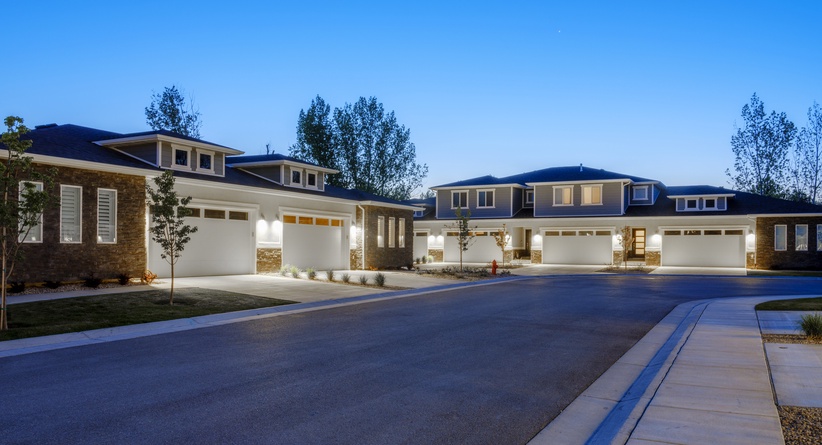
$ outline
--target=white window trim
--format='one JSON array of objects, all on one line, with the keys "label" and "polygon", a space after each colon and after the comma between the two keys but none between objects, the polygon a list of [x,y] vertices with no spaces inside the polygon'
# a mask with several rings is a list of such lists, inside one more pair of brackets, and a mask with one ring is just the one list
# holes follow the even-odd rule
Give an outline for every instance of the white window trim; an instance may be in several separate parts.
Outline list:
[{"label": "white window trim", "polygon": [[[292,167],[289,172],[289,184],[293,187],[303,187],[303,181],[304,175],[305,173],[303,169],[299,169],[295,168]],[[295,183],[293,180],[293,176],[295,172],[300,174],[300,178],[299,182]]]},{"label": "white window trim", "polygon": [[[61,198],[60,221],[60,243],[65,244],[82,244],[82,211],[83,207],[82,202],[83,195],[81,186],[66,185],[61,185]],[[79,213],[78,217],[79,227],[78,226],[79,239],[75,241],[65,241],[63,238],[63,233],[62,229],[63,225],[63,190],[67,188],[77,189],[79,191],[78,195],[79,205]]]},{"label": "white window trim", "polygon": [[[197,152],[196,167],[196,171],[201,172],[207,172],[205,173],[215,174],[215,152],[207,150],[197,149],[196,154]],[[200,155],[207,155],[211,157],[211,169],[200,168]]]},{"label": "white window trim", "polygon": [[[774,251],[787,251],[787,225],[781,224],[777,224],[779,225],[774,225]],[[780,249],[778,246],[779,238],[777,235],[777,229],[781,226],[784,230],[783,234],[784,238],[784,247]]]},{"label": "white window trim", "polygon": [[[809,250],[809,233],[807,224],[796,224],[795,227],[795,251],[804,252]],[[799,238],[798,232],[799,227],[804,227],[805,231],[804,249],[800,249]]]},{"label": "white window trim", "polygon": [[[496,201],[495,198],[495,193],[494,189],[479,189],[476,194],[477,198],[477,208],[495,208]],[[481,192],[485,194],[485,199],[486,205],[480,205],[480,201],[479,196]],[[491,198],[493,202],[491,206],[487,205],[488,197],[489,192],[491,194],[492,198]]]},{"label": "white window trim", "polygon": [[[635,201],[647,201],[649,198],[649,186],[645,185],[643,186],[637,186],[633,187],[633,198],[631,198]],[[644,192],[644,197],[640,198],[639,196],[638,198],[638,193],[636,193],[640,191]]]},{"label": "white window trim", "polygon": [[[97,244],[117,244],[117,217],[118,197],[118,193],[116,189],[98,188],[97,213]],[[100,234],[100,196],[101,192],[113,192],[113,206],[114,210],[113,215],[113,241],[102,241]]]},{"label": "white window trim", "polygon": [[[703,211],[708,210],[718,210],[718,205],[719,199],[715,197],[704,197],[703,200]],[[713,200],[714,202],[714,206],[710,207],[708,207],[708,203],[706,202],[709,200]]]},{"label": "white window trim", "polygon": [[[32,244],[39,243],[43,243],[43,215],[42,212],[39,216],[39,222],[35,225],[30,228],[28,234],[30,237],[35,229],[39,229],[39,239],[30,240],[24,237],[25,234],[20,234],[22,243]],[[19,200],[22,202],[24,198],[23,197],[24,183],[30,183],[35,186],[35,190],[39,191],[43,191],[43,183],[35,181],[20,181],[18,188],[19,194]]]},{"label": "white window trim", "polygon": [[[599,206],[603,205],[603,198],[602,194],[603,184],[586,184],[581,186],[581,206]],[[585,201],[585,192],[586,188],[595,189],[599,189],[599,203],[595,202],[587,203]],[[592,190],[591,195],[593,199],[593,192]]]},{"label": "white window trim", "polygon": [[378,216],[377,240],[377,248],[385,248],[385,232],[384,228],[385,224],[385,220],[384,216]]},{"label": "white window trim", "polygon": [[[468,190],[455,190],[451,192],[451,199],[450,204],[452,211],[453,209],[462,208],[468,208],[469,206],[469,194]],[[465,201],[465,207],[460,207],[454,206],[454,199],[453,199],[455,194],[461,194],[464,193],[466,198]]]},{"label": "white window trim", "polygon": [[[553,186],[553,206],[558,207],[568,207],[573,206],[574,198],[573,186]],[[559,189],[570,189],[570,203],[562,203],[564,202],[557,203],[557,197],[556,190]],[[562,196],[564,199],[564,192]]]},{"label": "white window trim", "polygon": [[[319,173],[316,171],[310,170],[306,170],[304,171],[305,177],[305,188],[314,189],[319,189]],[[313,186],[309,184],[308,180],[309,176],[310,175],[314,175],[315,180],[315,184]]]},{"label": "white window trim", "polygon": [[[175,144],[171,144],[171,161],[170,168],[174,169],[187,171],[191,171],[192,155],[192,150],[190,147],[180,146]],[[176,163],[176,151],[178,150],[187,152],[187,165],[180,165]]]},{"label": "white window trim", "polygon": [[388,247],[393,249],[396,245],[396,240],[395,217],[388,217]]},{"label": "white window trim", "polygon": [[[525,190],[525,204],[534,204],[534,190]],[[531,198],[530,200],[528,199],[529,195],[529,193]]]},{"label": "white window trim", "polygon": [[398,242],[399,240],[398,246],[401,248],[405,248],[405,218],[399,218],[398,223]]}]

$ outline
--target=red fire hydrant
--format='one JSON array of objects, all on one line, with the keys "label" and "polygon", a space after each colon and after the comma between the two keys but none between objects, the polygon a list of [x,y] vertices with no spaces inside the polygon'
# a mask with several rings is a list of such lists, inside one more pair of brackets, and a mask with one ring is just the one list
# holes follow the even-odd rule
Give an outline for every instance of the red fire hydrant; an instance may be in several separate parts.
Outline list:
[{"label": "red fire hydrant", "polygon": [[496,260],[493,260],[491,269],[492,271],[492,275],[496,275],[497,268],[497,264]]}]

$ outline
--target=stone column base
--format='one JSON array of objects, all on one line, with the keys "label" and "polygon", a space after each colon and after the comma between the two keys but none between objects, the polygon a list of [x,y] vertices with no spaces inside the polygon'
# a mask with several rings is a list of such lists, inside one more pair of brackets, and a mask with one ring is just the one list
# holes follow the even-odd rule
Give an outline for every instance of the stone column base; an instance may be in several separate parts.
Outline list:
[{"label": "stone column base", "polygon": [[645,255],[645,264],[648,266],[660,266],[661,262],[661,251],[650,251],[646,250]]},{"label": "stone column base", "polygon": [[746,268],[751,269],[756,269],[756,252],[747,252],[746,255]]},{"label": "stone column base", "polygon": [[433,258],[431,262],[443,262],[444,260],[444,250],[442,249],[428,249],[428,256]]},{"label": "stone column base", "polygon": [[256,265],[257,273],[271,273],[278,272],[282,265],[282,248],[256,248]]},{"label": "stone column base", "polygon": [[542,251],[540,250],[534,250],[532,249],[530,253],[531,259],[531,264],[541,264],[542,262]]}]

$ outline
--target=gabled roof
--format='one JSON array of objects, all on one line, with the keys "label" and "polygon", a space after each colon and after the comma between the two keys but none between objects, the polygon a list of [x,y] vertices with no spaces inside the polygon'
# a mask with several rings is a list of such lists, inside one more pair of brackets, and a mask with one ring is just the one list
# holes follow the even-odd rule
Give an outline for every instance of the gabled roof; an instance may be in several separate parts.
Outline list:
[{"label": "gabled roof", "polygon": [[226,164],[236,167],[243,168],[269,166],[273,166],[287,164],[312,168],[316,170],[328,173],[339,173],[338,170],[322,167],[317,164],[281,154],[273,153],[274,154],[258,155],[230,156],[226,158]]},{"label": "gabled roof", "polygon": [[679,197],[702,196],[733,196],[738,192],[731,190],[723,188],[725,187],[720,187],[705,185],[693,185],[691,186],[672,186],[667,188],[669,197]]},{"label": "gabled roof", "polygon": [[147,142],[152,142],[160,140],[172,142],[186,142],[194,146],[224,153],[228,155],[236,155],[244,153],[235,149],[170,131],[164,130],[155,130],[151,131],[123,134],[115,138],[94,141],[99,145],[114,147]]},{"label": "gabled roof", "polygon": [[514,185],[527,187],[533,184],[548,183],[561,183],[614,180],[626,180],[637,183],[656,183],[660,181],[598,169],[580,166],[567,166],[565,167],[553,167],[500,178],[490,175],[464,180],[432,187],[433,190],[446,188],[467,187]]}]

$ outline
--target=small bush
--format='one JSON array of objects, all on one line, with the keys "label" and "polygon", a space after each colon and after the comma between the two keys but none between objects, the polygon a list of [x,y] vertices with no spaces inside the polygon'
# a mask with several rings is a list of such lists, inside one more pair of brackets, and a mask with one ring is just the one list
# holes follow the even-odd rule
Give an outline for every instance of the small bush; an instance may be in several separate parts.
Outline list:
[{"label": "small bush", "polygon": [[341,277],[342,282],[345,283],[349,283],[350,281],[351,276],[347,273],[343,273]]},{"label": "small bush", "polygon": [[381,273],[377,273],[374,278],[375,284],[380,287],[384,286],[386,282],[386,277],[385,275]]},{"label": "small bush", "polygon": [[368,283],[368,277],[365,275],[361,275],[359,278],[359,283],[362,285],[367,285]]},{"label": "small bush", "polygon": [[52,281],[48,280],[44,282],[45,287],[49,288],[50,289],[56,289],[60,287],[62,283],[60,282],[62,281]]},{"label": "small bush", "polygon": [[434,262],[433,258],[434,257],[430,255],[428,256],[427,257],[427,261],[428,263],[432,263]]},{"label": "small bush", "polygon": [[316,271],[312,268],[307,268],[306,270],[307,278],[310,280],[314,280],[316,277]]},{"label": "small bush", "polygon": [[423,256],[420,258],[422,263],[425,264],[427,263],[427,256]]},{"label": "small bush", "polygon": [[26,285],[25,281],[13,281],[9,283],[9,289],[11,293],[20,293],[24,292],[26,288]]},{"label": "small bush", "polygon": [[822,340],[822,314],[818,313],[812,314],[804,314],[798,323],[799,327],[810,340],[818,341]]},{"label": "small bush", "polygon": [[415,264],[420,264],[421,262],[421,258],[415,258]]},{"label": "small bush", "polygon": [[326,272],[327,278],[327,280],[330,282],[334,281],[334,275],[335,275],[333,270],[329,270]]},{"label": "small bush", "polygon": [[90,276],[85,278],[84,279],[84,286],[87,287],[95,289],[99,287],[102,283],[102,279],[93,275]]},{"label": "small bush", "polygon": [[295,278],[300,278],[300,275],[301,271],[299,267],[295,266],[291,266],[290,271],[291,275]]},{"label": "small bush", "polygon": [[157,277],[157,275],[153,273],[149,270],[146,270],[143,274],[141,278],[141,283],[147,284],[149,285],[153,283],[153,282]]},{"label": "small bush", "polygon": [[123,285],[127,285],[130,283],[131,277],[128,273],[121,273],[117,275],[118,284]]},{"label": "small bush", "polygon": [[282,265],[279,271],[280,275],[285,276],[287,276],[291,269],[291,266],[287,264],[283,265]]}]

